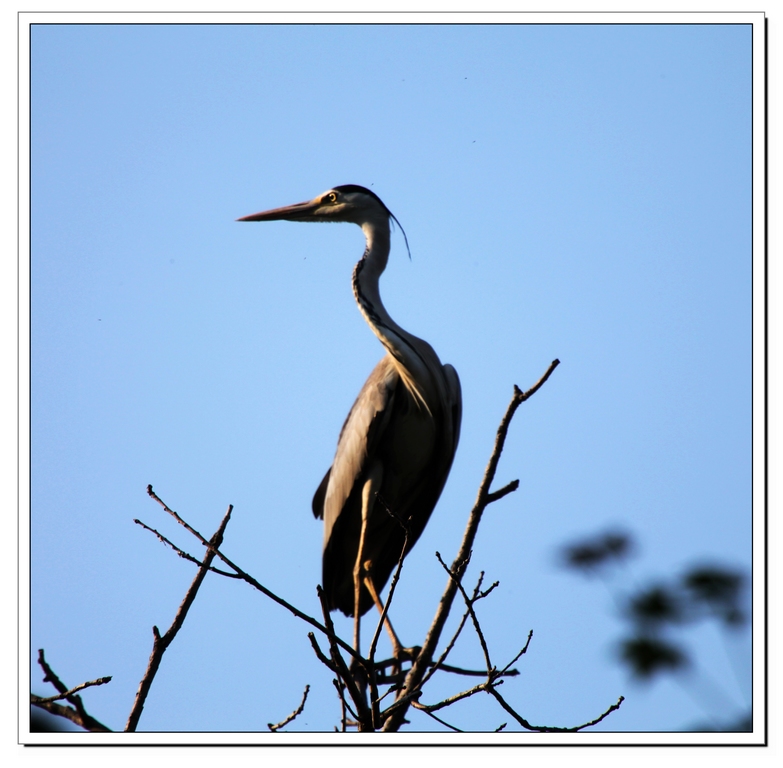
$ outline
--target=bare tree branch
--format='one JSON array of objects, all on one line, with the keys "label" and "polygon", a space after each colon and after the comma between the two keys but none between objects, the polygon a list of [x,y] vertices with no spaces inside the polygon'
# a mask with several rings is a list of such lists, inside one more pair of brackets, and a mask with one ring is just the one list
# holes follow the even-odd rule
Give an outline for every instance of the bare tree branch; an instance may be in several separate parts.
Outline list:
[{"label": "bare tree branch", "polygon": [[486,498],[486,503],[487,505],[496,501],[517,490],[519,486],[519,480],[515,480],[498,490],[488,494]]},{"label": "bare tree branch", "polygon": [[442,719],[436,716],[433,712],[429,711],[426,707],[419,705],[414,701],[412,704],[413,707],[422,711],[427,715],[442,725],[446,727],[455,732],[461,733],[465,731],[463,731],[448,723]]},{"label": "bare tree branch", "polygon": [[51,699],[47,699],[31,694],[31,704],[58,716],[64,717],[88,731],[95,732],[112,732],[109,728],[87,713],[80,697],[73,692],[90,685],[102,684],[112,678],[101,678],[101,683],[95,681],[70,689],[57,676],[46,661],[43,649],[39,649],[38,662],[44,673],[43,682],[50,682],[58,691],[73,707],[64,706]]},{"label": "bare tree branch", "polygon": [[[151,532],[163,543],[168,546],[182,558],[191,562],[199,566],[202,564],[200,560],[179,548],[157,530],[147,525],[138,519],[134,519],[134,523]],[[228,578],[240,579],[242,578],[239,574],[226,571],[210,566],[209,570],[213,572]]]},{"label": "bare tree branch", "polygon": [[[202,536],[199,532],[194,529],[154,493],[152,486],[148,485],[147,489],[148,495],[156,501],[171,515],[200,541],[206,547],[211,550],[243,580],[265,595],[285,608],[299,618],[313,626],[324,634],[328,636],[328,631],[325,626],[312,617],[306,614],[272,592],[234,563]],[[352,656],[361,658],[350,645],[334,634],[334,641],[345,651]]]},{"label": "bare tree branch", "polygon": [[519,659],[522,655],[526,653],[533,636],[533,631],[532,628],[529,632],[527,640],[525,644],[518,654],[498,673],[497,677],[510,676],[513,674],[518,674],[517,670],[509,670],[509,667]]},{"label": "bare tree branch", "polygon": [[368,659],[371,665],[373,665],[376,648],[383,625],[387,617],[389,608],[391,604],[396,586],[399,580],[403,564],[404,558],[407,553],[408,542],[409,538],[409,528],[378,496],[378,501],[380,501],[386,509],[387,513],[394,518],[403,529],[404,533],[404,539],[397,565],[391,581],[386,600],[372,639],[368,655]]},{"label": "bare tree branch", "polygon": [[[439,658],[432,664],[422,679],[419,687],[423,687],[439,668],[449,672],[447,665],[443,663],[454,646],[465,625],[466,621],[470,614],[467,609],[462,617],[454,634]],[[480,572],[478,581],[474,590],[474,597],[480,593],[480,589],[484,576],[484,572]],[[479,675],[483,676],[485,672],[480,672]],[[494,586],[487,591],[488,594]]]},{"label": "bare tree branch", "polygon": [[439,552],[435,552],[437,559],[448,574],[456,583],[465,603],[472,620],[484,654],[487,671],[487,675],[491,678],[494,667],[491,662],[488,647],[473,607],[474,600],[470,600],[461,583],[448,567],[443,561]]},{"label": "bare tree branch", "polygon": [[[466,669],[445,664],[441,664],[437,669],[441,671],[464,676],[482,677],[487,675],[486,670],[478,670]],[[498,673],[498,676],[509,677],[515,677],[520,674],[518,670],[514,669],[507,669]]]},{"label": "bare tree branch", "polygon": [[452,705],[457,702],[470,697],[480,692],[487,690],[489,684],[486,681],[478,685],[451,696],[433,705],[424,705],[415,700],[412,704],[415,708],[423,711],[432,712],[439,710]]},{"label": "bare tree branch", "polygon": [[332,661],[324,655],[317,643],[314,633],[309,632],[308,637],[318,659],[334,673],[337,674],[337,669]]},{"label": "bare tree branch", "polygon": [[268,723],[268,727],[270,731],[275,732],[291,722],[303,711],[310,688],[309,684],[305,686],[303,697],[301,703],[297,709],[292,712],[289,716],[279,723],[275,725]]},{"label": "bare tree branch", "polygon": [[74,687],[69,690],[50,697],[35,697],[35,703],[39,705],[43,703],[55,702],[61,699],[66,699],[79,691],[89,687],[102,685],[112,681],[112,676],[106,676],[101,678],[83,683]]},{"label": "bare tree branch", "polygon": [[[347,728],[347,713],[349,710],[355,719],[357,717],[349,707],[345,699],[344,691],[344,687],[340,684],[339,680],[335,678],[332,681],[335,688],[336,688],[341,706],[341,720],[340,718],[342,732],[346,732]],[[334,730],[337,730],[336,726]]]},{"label": "bare tree branch", "polygon": [[616,711],[624,700],[623,695],[601,715],[593,720],[578,726],[572,727],[563,727],[535,726],[531,724],[517,713],[505,700],[497,691],[494,686],[491,685],[486,688],[487,692],[494,696],[503,708],[521,725],[528,730],[538,732],[576,732],[599,723],[608,716],[611,712]]},{"label": "bare tree branch", "polygon": [[[189,610],[216,554],[218,548],[222,542],[224,532],[230,518],[233,507],[230,504],[218,529],[208,544],[204,560],[201,564],[195,577],[179,608],[169,629],[161,636],[157,627],[153,625],[153,649],[149,660],[147,669],[141,681],[125,729],[126,733],[136,731],[143,708],[153,680],[161,662],[164,653],[175,637],[183,624]],[[177,516],[180,521],[191,531],[193,530]],[[150,485],[147,492],[151,492]]]}]

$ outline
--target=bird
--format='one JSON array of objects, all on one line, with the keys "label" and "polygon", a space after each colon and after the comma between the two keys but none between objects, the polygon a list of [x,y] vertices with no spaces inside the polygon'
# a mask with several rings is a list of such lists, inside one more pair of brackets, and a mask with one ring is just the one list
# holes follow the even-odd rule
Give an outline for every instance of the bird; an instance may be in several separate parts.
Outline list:
[{"label": "bird", "polygon": [[380,297],[379,284],[390,254],[391,223],[402,226],[376,193],[360,185],[350,184],[334,187],[308,201],[245,216],[237,221],[350,222],[361,227],[367,246],[352,272],[352,290],[361,314],[386,351],[367,379],[341,428],[333,461],[313,496],[312,509],[315,517],[324,519],[322,586],[329,611],[339,610],[355,620],[354,641],[358,651],[358,620],[376,604],[382,610],[378,597],[403,554],[407,555],[421,535],[440,496],[450,471],[459,439],[462,410],[461,384],[455,368],[441,362],[431,345],[403,329],[390,316]]}]

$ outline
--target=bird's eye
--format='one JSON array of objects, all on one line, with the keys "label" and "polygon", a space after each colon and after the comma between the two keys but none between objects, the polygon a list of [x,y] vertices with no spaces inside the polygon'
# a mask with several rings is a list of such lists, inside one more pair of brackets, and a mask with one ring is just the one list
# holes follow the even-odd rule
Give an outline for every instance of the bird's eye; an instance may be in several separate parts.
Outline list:
[{"label": "bird's eye", "polygon": [[334,192],[329,192],[327,196],[328,201],[332,203],[336,203],[337,201],[337,194]]}]

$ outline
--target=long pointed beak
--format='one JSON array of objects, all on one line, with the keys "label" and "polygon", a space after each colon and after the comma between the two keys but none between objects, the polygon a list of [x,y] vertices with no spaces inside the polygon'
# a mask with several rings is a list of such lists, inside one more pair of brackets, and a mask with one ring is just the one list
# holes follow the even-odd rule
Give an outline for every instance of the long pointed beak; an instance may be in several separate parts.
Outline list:
[{"label": "long pointed beak", "polygon": [[252,222],[259,221],[290,220],[301,220],[306,219],[311,216],[320,205],[320,201],[307,201],[291,205],[260,212],[237,219],[237,221],[248,221]]}]

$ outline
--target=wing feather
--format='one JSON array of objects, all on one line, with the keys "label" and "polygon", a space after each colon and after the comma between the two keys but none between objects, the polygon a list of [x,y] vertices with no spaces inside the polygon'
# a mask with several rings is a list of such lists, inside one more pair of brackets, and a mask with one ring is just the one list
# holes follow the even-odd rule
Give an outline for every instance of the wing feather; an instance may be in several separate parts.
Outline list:
[{"label": "wing feather", "polygon": [[[340,433],[333,464],[321,485],[325,487],[323,491],[322,514],[324,521],[324,547],[328,542],[333,528],[347,500],[364,470],[368,455],[372,455],[375,446],[383,432],[391,412],[399,376],[391,359],[387,355],[378,364],[369,376],[352,407]],[[315,505],[321,491],[320,486],[313,501]]]}]

